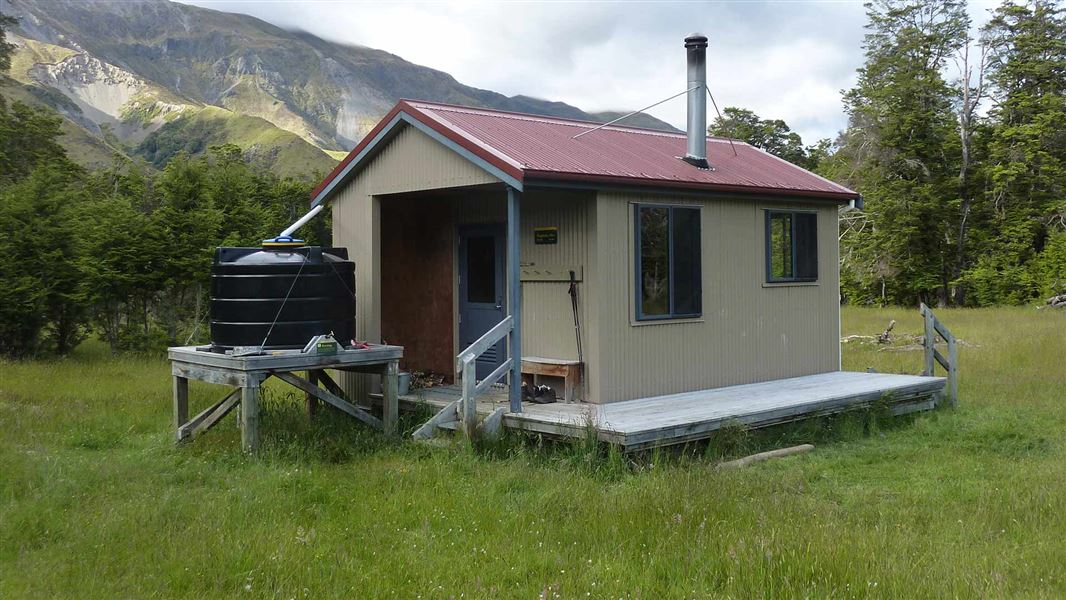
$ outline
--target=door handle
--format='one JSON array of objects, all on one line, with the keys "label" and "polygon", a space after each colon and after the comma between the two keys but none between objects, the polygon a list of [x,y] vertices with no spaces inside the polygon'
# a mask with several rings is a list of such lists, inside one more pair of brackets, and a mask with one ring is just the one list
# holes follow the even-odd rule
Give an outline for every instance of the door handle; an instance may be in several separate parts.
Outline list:
[{"label": "door handle", "polygon": [[502,304],[498,304],[494,307],[498,310],[502,310]]}]

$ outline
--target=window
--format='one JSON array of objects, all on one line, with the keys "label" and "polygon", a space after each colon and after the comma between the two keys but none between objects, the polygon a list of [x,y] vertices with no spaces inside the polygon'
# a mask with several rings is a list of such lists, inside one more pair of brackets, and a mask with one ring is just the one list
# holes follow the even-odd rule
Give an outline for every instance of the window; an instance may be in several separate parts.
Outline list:
[{"label": "window", "polygon": [[493,236],[472,236],[466,239],[466,253],[467,303],[490,303],[495,304],[497,300],[496,279],[496,242]]},{"label": "window", "polygon": [[700,212],[698,208],[654,205],[636,205],[636,311],[638,320],[699,317],[702,310],[700,231]]},{"label": "window", "polygon": [[766,248],[766,279],[768,283],[791,282],[807,282],[816,281],[818,277],[817,250],[817,214],[808,212],[766,211]]}]

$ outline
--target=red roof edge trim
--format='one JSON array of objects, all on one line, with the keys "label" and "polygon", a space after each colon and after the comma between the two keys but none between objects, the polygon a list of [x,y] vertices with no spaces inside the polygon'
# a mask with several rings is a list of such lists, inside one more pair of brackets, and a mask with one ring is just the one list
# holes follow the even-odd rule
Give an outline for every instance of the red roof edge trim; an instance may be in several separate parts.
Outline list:
[{"label": "red roof edge trim", "polygon": [[559,181],[575,181],[610,184],[709,192],[734,192],[746,194],[764,194],[774,196],[804,197],[831,200],[841,203],[846,203],[859,197],[858,193],[814,191],[810,190],[774,188],[753,186],[744,186],[673,181],[660,179],[599,175],[580,173],[564,173],[552,171],[536,171],[528,170],[526,174],[526,180]]}]

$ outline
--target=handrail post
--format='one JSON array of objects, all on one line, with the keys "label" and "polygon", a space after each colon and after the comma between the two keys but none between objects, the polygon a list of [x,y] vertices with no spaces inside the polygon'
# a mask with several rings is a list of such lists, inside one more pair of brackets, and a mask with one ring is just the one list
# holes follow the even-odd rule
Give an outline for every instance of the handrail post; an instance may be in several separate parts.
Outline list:
[{"label": "handrail post", "polygon": [[935,339],[936,335],[932,313],[928,306],[922,303],[920,307],[920,312],[923,317],[925,337],[924,338],[924,369],[923,374],[927,376],[934,376],[934,369],[935,365],[934,361]]},{"label": "handrail post", "polygon": [[512,187],[508,187],[507,192],[508,203],[507,246],[509,301],[509,312],[513,319],[510,334],[509,350],[512,361],[509,395],[510,411],[514,413],[522,412],[521,399],[521,284],[520,261],[520,193]]},{"label": "handrail post", "polygon": [[462,367],[462,385],[461,420],[463,424],[464,430],[468,438],[473,439],[476,432],[476,359],[464,360]]},{"label": "handrail post", "polygon": [[948,374],[950,393],[949,403],[952,408],[957,407],[958,391],[958,376],[957,372],[958,364],[957,344],[954,335],[949,335],[947,339],[949,355],[949,362],[950,366]]}]

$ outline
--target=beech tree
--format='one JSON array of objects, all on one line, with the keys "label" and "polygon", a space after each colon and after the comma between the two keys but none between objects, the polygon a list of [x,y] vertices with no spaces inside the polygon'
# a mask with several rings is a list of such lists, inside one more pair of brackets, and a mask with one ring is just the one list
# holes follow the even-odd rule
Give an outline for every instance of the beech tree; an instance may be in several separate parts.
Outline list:
[{"label": "beech tree", "polygon": [[1066,23],[1062,8],[1045,0],[1021,4],[1005,3],[995,11],[993,19],[983,28],[982,37],[989,50],[988,73],[994,101],[987,123],[987,230],[994,233],[985,239],[977,264],[966,274],[981,304],[1024,302],[1041,293],[1052,294],[1066,292],[1066,274],[1051,266],[1066,263],[1064,236],[1066,232]]},{"label": "beech tree", "polygon": [[708,128],[708,132],[712,135],[739,139],[804,168],[813,169],[817,166],[818,157],[817,148],[805,148],[800,135],[793,131],[782,119],[763,119],[751,110],[734,107],[726,107],[722,116],[716,118]]},{"label": "beech tree", "polygon": [[844,280],[850,283],[845,291],[851,300],[912,304],[922,301],[946,305],[959,254],[953,243],[958,227],[959,202],[957,184],[960,151],[952,102],[956,92],[942,74],[950,57],[961,48],[969,23],[964,4],[954,0],[880,0],[866,4],[869,23],[863,46],[866,58],[855,87],[843,95],[849,123],[840,141],[841,164],[836,171],[838,177],[865,195],[866,215],[860,226],[846,230],[842,238]]}]

